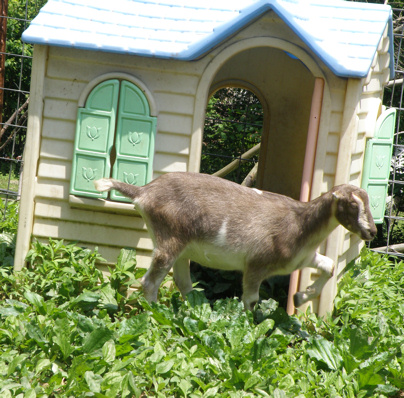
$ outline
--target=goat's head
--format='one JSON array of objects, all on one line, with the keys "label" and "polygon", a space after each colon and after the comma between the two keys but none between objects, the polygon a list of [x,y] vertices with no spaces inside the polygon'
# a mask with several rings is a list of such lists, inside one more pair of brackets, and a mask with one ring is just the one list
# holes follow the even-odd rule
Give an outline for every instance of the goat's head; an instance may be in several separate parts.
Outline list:
[{"label": "goat's head", "polygon": [[377,230],[369,206],[369,199],[366,191],[360,188],[349,185],[341,185],[336,187],[331,191],[335,202],[335,215],[339,223],[352,232],[358,235],[361,239],[369,241],[375,237]]}]

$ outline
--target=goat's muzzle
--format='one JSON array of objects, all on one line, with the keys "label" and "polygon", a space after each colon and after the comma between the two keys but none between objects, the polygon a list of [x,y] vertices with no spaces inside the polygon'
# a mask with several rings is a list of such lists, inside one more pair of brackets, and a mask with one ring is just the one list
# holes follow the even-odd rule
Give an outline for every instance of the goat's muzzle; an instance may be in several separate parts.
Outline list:
[{"label": "goat's muzzle", "polygon": [[377,233],[377,229],[376,231],[372,231],[370,235],[369,239],[365,239],[370,241],[374,239]]},{"label": "goat's muzzle", "polygon": [[370,241],[374,239],[377,233],[377,229],[375,224],[373,223],[374,224],[370,226],[369,229],[363,230],[361,232],[361,239],[366,241]]}]

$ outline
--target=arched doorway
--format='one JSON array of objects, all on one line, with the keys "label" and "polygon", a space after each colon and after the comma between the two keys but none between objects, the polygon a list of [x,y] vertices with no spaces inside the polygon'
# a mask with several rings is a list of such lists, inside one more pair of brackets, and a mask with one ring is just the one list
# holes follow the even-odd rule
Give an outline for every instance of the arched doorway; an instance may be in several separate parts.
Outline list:
[{"label": "arched doorway", "polygon": [[[258,163],[260,147],[264,121],[264,108],[254,92],[239,85],[224,85],[213,92],[208,101],[203,133],[203,137],[200,172],[219,176],[241,184]],[[241,297],[242,292],[241,283],[242,276],[239,272],[208,269],[191,262],[191,272],[193,280],[203,288],[208,299],[216,299],[228,297]],[[269,281],[270,285],[265,282],[264,295],[268,297],[273,295],[267,291],[276,287]],[[287,285],[282,293],[286,301],[287,293]]]},{"label": "arched doorway", "polygon": [[[283,194],[299,200],[300,197],[312,103],[316,79],[323,76],[318,67],[308,55],[290,43],[275,39],[268,39],[264,44],[264,37],[253,41],[238,43],[225,49],[207,69],[199,87],[200,100],[205,99],[203,92],[214,93],[220,88],[230,86],[247,88],[256,94],[263,108],[263,125],[259,158],[259,167],[256,187]],[[271,282],[270,295],[286,307],[288,276],[279,284]],[[220,280],[215,275],[214,280],[221,290],[233,282]],[[211,288],[213,284],[208,281],[206,285]],[[202,139],[199,145],[203,152]],[[260,45],[248,46],[254,42]],[[234,296],[242,293],[235,291]],[[236,275],[229,277],[237,279]],[[266,298],[262,293],[260,298]],[[270,42],[275,45],[270,47]],[[314,148],[313,163],[315,155]]]},{"label": "arched doorway", "polygon": [[299,199],[311,106],[311,100],[314,88],[315,78],[309,69],[299,60],[281,49],[270,47],[256,47],[237,53],[223,63],[216,73],[211,83],[211,92],[225,83],[230,82],[241,87],[245,87],[254,92],[261,102],[263,110],[263,124],[258,175],[257,180],[257,187],[290,196]]}]

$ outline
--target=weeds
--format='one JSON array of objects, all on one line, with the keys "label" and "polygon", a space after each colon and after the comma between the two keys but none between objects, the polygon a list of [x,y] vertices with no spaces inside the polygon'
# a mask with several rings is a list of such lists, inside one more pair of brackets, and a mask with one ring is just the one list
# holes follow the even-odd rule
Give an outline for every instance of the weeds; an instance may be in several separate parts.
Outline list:
[{"label": "weeds", "polygon": [[5,199],[0,198],[0,264],[4,266],[13,266],[14,262],[14,255],[16,239],[16,235],[18,222],[18,213],[19,205],[17,201],[9,200],[7,202],[7,207]]},{"label": "weeds", "polygon": [[[97,263],[103,260],[97,251],[91,251],[72,244],[50,239],[47,244],[35,242],[28,255],[28,267],[15,274],[6,254],[1,256],[0,279],[0,396],[24,398],[41,397],[119,397],[308,397],[402,397],[404,390],[404,301],[402,293],[404,286],[404,265],[364,249],[356,264],[349,267],[341,280],[333,314],[322,320],[310,312],[290,317],[274,299],[263,300],[254,312],[244,311],[242,303],[236,298],[209,301],[203,291],[193,290],[184,301],[176,290],[162,285],[159,303],[147,303],[140,292],[131,290],[145,271],[137,268],[134,250],[122,250],[116,265],[110,267],[110,277],[105,277],[97,268]],[[13,241],[4,240],[8,250],[11,254]]]},{"label": "weeds", "polygon": [[16,234],[18,225],[19,203],[18,201],[9,199],[5,199],[0,197],[0,234],[6,232],[12,234]]}]

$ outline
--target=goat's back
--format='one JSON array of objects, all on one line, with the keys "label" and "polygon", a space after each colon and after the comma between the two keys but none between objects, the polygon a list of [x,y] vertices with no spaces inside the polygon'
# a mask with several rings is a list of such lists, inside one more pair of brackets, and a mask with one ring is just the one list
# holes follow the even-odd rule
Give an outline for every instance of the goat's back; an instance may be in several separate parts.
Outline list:
[{"label": "goat's back", "polygon": [[232,213],[232,215],[239,213],[247,214],[256,211],[263,212],[270,209],[286,210],[301,206],[299,202],[283,195],[252,189],[218,177],[200,173],[185,173],[177,172],[163,175],[142,188],[140,195],[134,200],[145,208],[158,206],[171,209],[175,214],[178,210],[187,214],[197,211],[203,214],[225,214]]},{"label": "goat's back", "polygon": [[288,222],[288,218],[296,219],[296,212],[302,203],[281,195],[244,187],[232,182],[218,177],[197,173],[169,173],[162,176],[143,187],[140,194],[134,202],[140,213],[155,223],[156,229],[165,226],[173,230],[186,229],[185,233],[191,236],[202,238],[208,235],[216,236],[226,221],[227,233],[243,239],[240,231],[250,232],[250,236],[263,235],[263,231],[268,231],[272,234],[280,233],[279,228],[283,231]]}]

